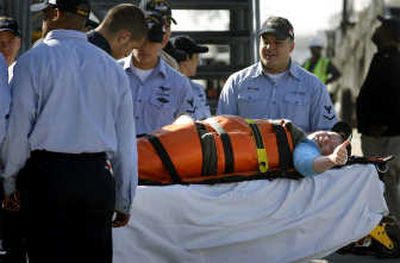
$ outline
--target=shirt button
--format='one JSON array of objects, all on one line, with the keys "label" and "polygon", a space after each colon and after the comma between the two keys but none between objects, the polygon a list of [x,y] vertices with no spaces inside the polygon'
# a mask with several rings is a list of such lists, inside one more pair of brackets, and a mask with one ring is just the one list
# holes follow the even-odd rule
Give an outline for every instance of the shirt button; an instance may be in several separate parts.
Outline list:
[{"label": "shirt button", "polygon": [[138,120],[140,118],[137,116],[135,116],[135,119]]},{"label": "shirt button", "polygon": [[143,101],[140,99],[138,99],[139,104],[141,102]]}]

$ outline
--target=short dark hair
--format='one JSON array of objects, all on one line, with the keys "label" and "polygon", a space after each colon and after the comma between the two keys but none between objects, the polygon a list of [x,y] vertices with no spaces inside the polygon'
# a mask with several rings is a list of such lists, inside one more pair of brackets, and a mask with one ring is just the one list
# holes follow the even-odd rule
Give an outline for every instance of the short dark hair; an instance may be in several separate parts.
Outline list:
[{"label": "short dark hair", "polygon": [[132,4],[124,3],[125,4],[120,4],[113,7],[108,11],[104,19],[101,24],[107,31],[112,32],[117,32],[124,29],[132,33],[133,39],[137,40],[142,38],[146,36],[148,30],[146,22],[145,13],[138,7]]}]

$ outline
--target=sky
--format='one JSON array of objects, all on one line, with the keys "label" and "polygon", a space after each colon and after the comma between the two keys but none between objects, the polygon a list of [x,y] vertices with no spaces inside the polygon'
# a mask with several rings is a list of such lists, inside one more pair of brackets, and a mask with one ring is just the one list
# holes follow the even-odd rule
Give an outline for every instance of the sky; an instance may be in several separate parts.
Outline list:
[{"label": "sky", "polygon": [[329,24],[331,17],[335,14],[340,14],[342,7],[342,0],[301,0],[303,1],[295,0],[260,0],[260,18],[263,22],[269,15],[282,16],[290,20],[293,25],[294,29],[296,35],[307,35],[314,34],[321,30],[330,29],[332,25]]}]

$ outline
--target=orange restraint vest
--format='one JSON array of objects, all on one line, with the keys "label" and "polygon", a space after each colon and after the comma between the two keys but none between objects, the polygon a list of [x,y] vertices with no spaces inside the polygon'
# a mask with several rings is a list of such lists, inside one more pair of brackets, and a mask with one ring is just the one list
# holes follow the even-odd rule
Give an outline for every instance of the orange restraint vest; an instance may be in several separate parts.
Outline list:
[{"label": "orange restraint vest", "polygon": [[292,156],[294,147],[291,133],[286,125],[287,121],[273,122],[264,119],[250,120],[238,116],[222,115],[199,121],[187,120],[183,122],[171,124],[138,139],[139,183],[157,185],[169,184],[214,183],[238,181],[255,179],[283,177],[290,178],[297,178],[302,177],[293,170]]}]

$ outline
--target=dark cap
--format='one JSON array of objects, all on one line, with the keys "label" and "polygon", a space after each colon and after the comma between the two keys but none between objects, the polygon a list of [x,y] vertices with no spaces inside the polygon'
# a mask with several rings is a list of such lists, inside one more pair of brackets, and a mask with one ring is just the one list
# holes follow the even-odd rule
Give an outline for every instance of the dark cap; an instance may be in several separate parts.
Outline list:
[{"label": "dark cap", "polygon": [[270,17],[263,23],[261,28],[259,32],[259,36],[263,35],[264,34],[271,34],[275,35],[276,38],[280,40],[284,40],[288,38],[294,39],[294,32],[292,24],[286,18],[271,16],[273,17]]},{"label": "dark cap", "polygon": [[172,21],[175,24],[177,24],[176,20],[172,17],[172,12],[169,1],[167,0],[141,0],[139,5],[144,11],[153,12],[157,12],[164,18],[164,22],[168,21],[168,22]]},{"label": "dark cap", "polygon": [[31,8],[30,8],[32,12],[42,11],[47,8],[50,7],[56,7],[60,9],[61,10],[77,14],[84,17],[89,17],[90,11],[90,4],[88,0],[46,0],[41,3],[33,4],[32,3]]},{"label": "dark cap", "polygon": [[19,29],[17,21],[14,18],[10,17],[2,16],[0,18],[0,32],[7,31],[8,31],[12,33],[16,36],[20,36],[21,35]]},{"label": "dark cap", "polygon": [[165,53],[166,52],[174,58],[178,63],[186,60],[188,55],[185,51],[181,50],[176,48],[170,40],[164,48]]},{"label": "dark cap", "polygon": [[377,18],[382,24],[384,26],[388,28],[392,32],[394,37],[399,38],[400,38],[400,19],[395,17],[387,16],[380,16],[380,14]]},{"label": "dark cap", "polygon": [[194,40],[188,36],[182,35],[172,38],[172,42],[175,48],[181,50],[182,50],[188,54],[200,53],[204,53],[208,52],[209,48],[205,46],[199,45],[197,44],[195,40]]},{"label": "dark cap", "polygon": [[147,36],[149,41],[152,42],[161,43],[163,40],[164,33],[163,18],[159,13],[155,12],[147,12],[146,15],[146,21],[148,29],[148,33]]}]

